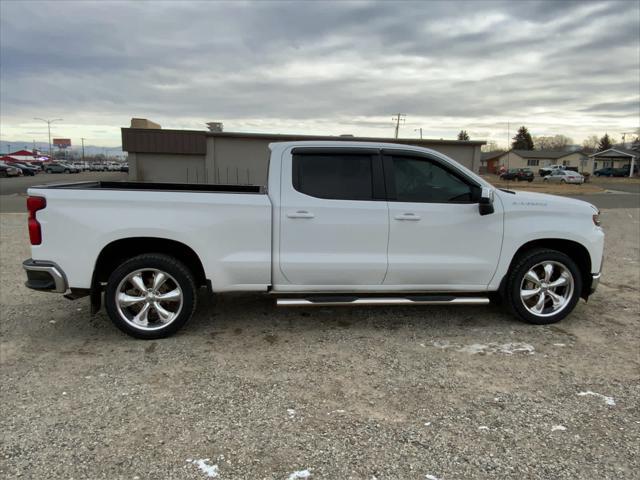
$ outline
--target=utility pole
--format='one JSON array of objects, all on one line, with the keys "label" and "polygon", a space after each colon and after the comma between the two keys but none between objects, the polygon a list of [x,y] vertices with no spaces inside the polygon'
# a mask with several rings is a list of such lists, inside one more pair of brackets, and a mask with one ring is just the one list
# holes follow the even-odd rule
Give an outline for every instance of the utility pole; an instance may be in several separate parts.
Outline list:
[{"label": "utility pole", "polygon": [[82,148],[82,160],[83,164],[85,160],[85,155],[84,144],[85,138],[83,137],[81,138]]},{"label": "utility pole", "polygon": [[396,113],[392,119],[396,122],[395,131],[395,137],[397,140],[399,133],[399,128],[400,122],[404,123],[406,118],[406,114],[400,113]]},{"label": "utility pole", "polygon": [[49,160],[51,160],[52,156],[51,131],[51,123],[53,123],[57,121],[61,121],[64,120],[60,118],[54,119],[50,119],[34,118],[34,120],[38,120],[47,123],[48,129],[49,151]]},{"label": "utility pole", "polygon": [[417,129],[414,129],[414,131],[418,131],[420,136],[421,141],[423,138],[423,128],[421,127]]}]

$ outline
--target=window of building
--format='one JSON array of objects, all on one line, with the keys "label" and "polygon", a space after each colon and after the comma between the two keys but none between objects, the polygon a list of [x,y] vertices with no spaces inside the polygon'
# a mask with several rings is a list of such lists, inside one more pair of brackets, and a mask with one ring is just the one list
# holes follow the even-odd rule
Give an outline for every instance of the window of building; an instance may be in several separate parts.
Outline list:
[{"label": "window of building", "polygon": [[304,154],[294,155],[293,162],[293,184],[295,189],[300,192],[314,197],[330,199],[355,200],[373,200],[371,155],[331,154]]},{"label": "window of building", "polygon": [[399,156],[392,157],[396,200],[402,202],[441,203],[464,203],[472,201],[473,196],[471,186],[460,178],[436,163],[423,158],[415,158]]},{"label": "window of building", "polygon": [[537,159],[528,159],[527,162],[527,166],[538,166],[539,164],[539,160]]},{"label": "window of building", "polygon": [[561,163],[565,166],[570,166],[571,164],[572,163],[568,160],[563,160],[563,163]]}]

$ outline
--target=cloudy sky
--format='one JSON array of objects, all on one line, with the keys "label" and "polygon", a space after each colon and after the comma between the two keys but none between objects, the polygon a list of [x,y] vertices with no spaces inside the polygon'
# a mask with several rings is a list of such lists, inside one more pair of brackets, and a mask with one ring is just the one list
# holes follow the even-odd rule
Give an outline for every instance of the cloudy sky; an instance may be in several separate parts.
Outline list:
[{"label": "cloudy sky", "polygon": [[422,126],[425,138],[454,138],[460,129],[466,129],[473,139],[489,139],[506,145],[506,123],[527,125],[534,135],[566,134],[579,143],[588,135],[608,132],[616,138],[640,126],[640,9],[638,1],[604,2],[353,2],[177,2],[1,1],[0,140],[46,140],[46,125],[31,120],[36,117],[65,119],[53,128],[54,135],[73,138],[87,137],[92,145],[119,146],[121,129],[133,116],[150,118],[166,128],[204,129],[206,121],[223,121],[227,131],[238,131],[393,136],[392,114],[402,112],[407,116],[400,135],[414,137]]}]

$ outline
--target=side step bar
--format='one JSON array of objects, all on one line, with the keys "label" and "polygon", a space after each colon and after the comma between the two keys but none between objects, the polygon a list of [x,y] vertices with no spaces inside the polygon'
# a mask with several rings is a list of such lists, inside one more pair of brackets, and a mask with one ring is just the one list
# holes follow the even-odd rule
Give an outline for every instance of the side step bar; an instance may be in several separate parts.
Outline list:
[{"label": "side step bar", "polygon": [[469,297],[437,296],[432,296],[383,297],[357,297],[335,296],[331,297],[327,296],[317,296],[306,298],[277,298],[277,306],[345,306],[368,305],[481,305],[489,303],[489,298],[485,297]]}]

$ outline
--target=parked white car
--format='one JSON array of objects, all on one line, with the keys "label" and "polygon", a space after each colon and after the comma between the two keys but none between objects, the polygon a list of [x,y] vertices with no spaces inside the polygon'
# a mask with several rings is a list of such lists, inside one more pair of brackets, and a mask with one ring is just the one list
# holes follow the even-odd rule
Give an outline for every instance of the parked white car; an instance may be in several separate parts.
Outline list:
[{"label": "parked white car", "polygon": [[580,200],[541,194],[500,190],[441,153],[415,146],[377,143],[309,141],[271,144],[268,189],[259,186],[90,182],[33,187],[28,190],[29,229],[32,258],[24,261],[28,288],[65,293],[68,299],[90,295],[93,313],[100,308],[103,296],[108,314],[117,327],[137,338],[158,338],[172,334],[185,324],[195,311],[199,286],[207,286],[214,292],[262,292],[277,299],[278,305],[352,305],[481,304],[500,300],[521,319],[538,325],[556,322],[568,315],[581,297],[587,299],[599,282],[603,255],[604,235],[595,206]]},{"label": "parked white car", "polygon": [[568,183],[573,184],[580,184],[584,183],[584,177],[580,173],[568,170],[563,170],[557,169],[552,173],[544,177],[543,180],[545,182]]}]

